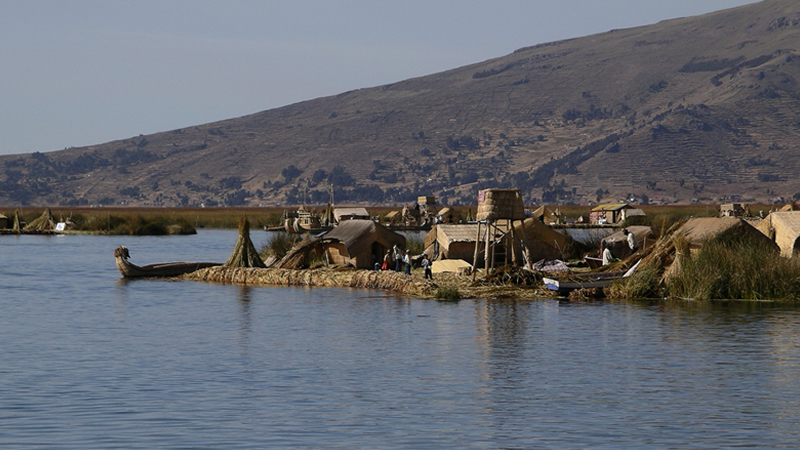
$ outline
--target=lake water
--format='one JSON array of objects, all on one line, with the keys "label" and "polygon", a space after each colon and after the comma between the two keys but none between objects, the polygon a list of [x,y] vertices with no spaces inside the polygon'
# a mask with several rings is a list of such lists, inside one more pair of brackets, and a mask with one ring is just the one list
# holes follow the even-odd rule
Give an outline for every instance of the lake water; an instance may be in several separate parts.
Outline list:
[{"label": "lake water", "polygon": [[[555,301],[465,301],[450,303],[406,298],[381,291],[311,288],[243,287],[201,283],[148,280],[120,281],[111,253],[117,245],[128,245],[134,263],[186,260],[226,260],[236,240],[236,231],[201,230],[198,235],[180,237],[0,236],[0,449],[188,448],[421,449],[702,448],[797,448],[800,444],[800,309],[790,305],[759,304],[623,303],[572,304]],[[257,247],[267,239],[265,232],[252,232]]]}]

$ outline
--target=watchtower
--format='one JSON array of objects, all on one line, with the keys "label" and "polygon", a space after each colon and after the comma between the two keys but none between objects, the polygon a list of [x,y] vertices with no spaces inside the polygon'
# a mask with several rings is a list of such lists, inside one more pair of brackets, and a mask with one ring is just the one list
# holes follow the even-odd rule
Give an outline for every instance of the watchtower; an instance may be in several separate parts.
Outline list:
[{"label": "watchtower", "polygon": [[[511,261],[518,262],[520,258],[516,253],[514,242],[520,239],[515,236],[514,221],[525,221],[524,206],[519,189],[485,189],[478,192],[478,209],[476,217],[478,224],[474,257],[474,266],[476,266],[481,248],[483,248],[484,256],[484,266],[488,275],[494,267],[495,262],[498,257],[505,259],[505,263],[509,264],[509,255],[506,249],[511,249]],[[473,270],[473,280],[475,275],[475,270]],[[520,227],[520,229],[524,232],[524,227]]]}]

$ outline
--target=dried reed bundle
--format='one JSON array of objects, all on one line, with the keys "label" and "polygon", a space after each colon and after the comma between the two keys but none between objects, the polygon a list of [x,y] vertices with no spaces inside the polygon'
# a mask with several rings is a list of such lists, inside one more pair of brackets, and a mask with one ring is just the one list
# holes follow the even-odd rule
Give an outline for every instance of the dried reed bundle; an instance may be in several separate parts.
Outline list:
[{"label": "dried reed bundle", "polygon": [[49,208],[46,208],[41,216],[25,226],[24,230],[28,230],[47,231],[54,230],[56,226],[56,222]]},{"label": "dried reed bundle", "polygon": [[311,252],[315,250],[320,240],[316,238],[314,239],[307,239],[294,246],[289,252],[274,265],[275,268],[288,269],[302,269],[307,267],[307,263]]},{"label": "dried reed bundle", "polygon": [[239,235],[231,255],[224,265],[230,267],[257,267],[262,268],[266,267],[250,238],[249,232],[250,226],[249,222],[246,216],[241,216],[239,223]]},{"label": "dried reed bundle", "polygon": [[190,280],[237,284],[256,285],[305,286],[360,288],[377,289],[397,292],[410,296],[429,297],[434,294],[436,286],[433,282],[392,271],[375,271],[365,270],[337,271],[325,269],[301,270],[248,268],[219,266],[196,271],[183,277]]}]

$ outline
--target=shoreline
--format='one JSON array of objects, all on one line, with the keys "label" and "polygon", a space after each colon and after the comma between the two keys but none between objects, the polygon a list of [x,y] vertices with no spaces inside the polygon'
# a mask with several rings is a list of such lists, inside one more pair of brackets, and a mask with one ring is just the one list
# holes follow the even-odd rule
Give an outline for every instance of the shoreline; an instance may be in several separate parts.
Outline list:
[{"label": "shoreline", "polygon": [[446,273],[438,273],[435,280],[426,280],[421,275],[421,269],[417,269],[410,275],[393,271],[378,271],[362,269],[331,269],[327,268],[305,269],[244,268],[217,266],[203,269],[178,277],[182,280],[212,282],[240,285],[263,286],[289,286],[334,287],[372,289],[395,292],[410,297],[429,299],[435,299],[440,288],[454,288],[458,290],[460,299],[563,299],[542,287],[528,287],[512,285],[481,284],[481,278],[474,283],[467,277]]}]

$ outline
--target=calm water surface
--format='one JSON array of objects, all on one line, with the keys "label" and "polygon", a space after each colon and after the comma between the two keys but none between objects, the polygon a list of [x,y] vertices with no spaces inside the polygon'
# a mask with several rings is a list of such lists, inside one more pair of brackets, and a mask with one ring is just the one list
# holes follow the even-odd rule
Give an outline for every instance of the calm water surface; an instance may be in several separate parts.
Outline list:
[{"label": "calm water surface", "polygon": [[[467,300],[454,304],[406,298],[378,291],[311,288],[242,287],[200,283],[144,280],[121,282],[111,254],[117,245],[128,245],[135,264],[179,260],[226,260],[236,239],[235,231],[204,231],[190,237],[0,236],[0,448],[220,448],[401,449],[664,448],[800,448],[800,309],[788,305],[722,304],[571,304],[548,300],[528,302]],[[257,246],[267,239],[263,232],[252,233]]]}]

